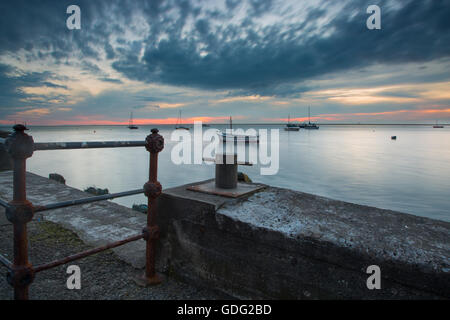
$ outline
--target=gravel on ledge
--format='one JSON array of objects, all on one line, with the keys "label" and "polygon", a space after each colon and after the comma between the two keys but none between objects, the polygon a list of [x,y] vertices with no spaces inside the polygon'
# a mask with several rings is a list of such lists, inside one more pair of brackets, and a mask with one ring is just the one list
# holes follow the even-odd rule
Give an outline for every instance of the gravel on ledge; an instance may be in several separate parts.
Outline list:
[{"label": "gravel on ledge", "polygon": [[[225,299],[229,297],[210,289],[195,286],[179,281],[168,274],[163,275],[163,283],[157,286],[145,288],[136,285],[133,279],[144,271],[136,269],[129,264],[120,260],[112,250],[108,250],[71,263],[38,273],[30,287],[30,299],[39,300],[115,300],[120,299],[143,300],[220,299]],[[81,241],[76,234],[54,223],[40,219],[40,221],[34,220],[28,224],[29,252],[30,261],[35,265],[55,260],[92,248]],[[11,224],[0,225],[0,252],[12,261],[13,251],[13,233]],[[81,270],[81,290],[69,290],[66,286],[66,282],[69,276],[66,272],[68,265],[78,265]],[[6,280],[6,268],[0,265],[0,300],[13,299],[13,290]]]}]

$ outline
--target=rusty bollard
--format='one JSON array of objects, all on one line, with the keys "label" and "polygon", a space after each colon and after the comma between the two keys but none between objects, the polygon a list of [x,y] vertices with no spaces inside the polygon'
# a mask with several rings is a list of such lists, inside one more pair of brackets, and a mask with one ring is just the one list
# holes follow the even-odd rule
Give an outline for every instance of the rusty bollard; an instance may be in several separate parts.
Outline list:
[{"label": "rusty bollard", "polygon": [[157,180],[158,157],[158,153],[162,151],[164,147],[164,138],[158,134],[159,130],[155,128],[150,131],[153,133],[146,137],[146,149],[150,154],[149,181],[144,186],[144,193],[148,199],[147,224],[143,231],[144,240],[146,241],[146,266],[145,273],[138,283],[145,286],[154,285],[161,283],[160,277],[156,274],[155,265],[155,256],[156,242],[159,237],[159,229],[156,223],[156,218],[157,214],[156,210],[155,201],[162,191],[162,186]]},{"label": "rusty bollard", "polygon": [[12,269],[7,276],[8,283],[14,287],[14,299],[21,300],[28,300],[28,288],[34,279],[34,272],[32,267],[28,260],[28,252],[27,223],[31,221],[33,217],[33,204],[26,199],[26,159],[32,156],[34,149],[34,143],[33,138],[24,132],[27,129],[24,125],[18,124],[13,127],[14,131],[5,141],[6,149],[11,156],[14,164],[13,175],[13,200],[9,203],[11,207],[6,210],[7,219],[13,224],[14,238],[14,259]]}]

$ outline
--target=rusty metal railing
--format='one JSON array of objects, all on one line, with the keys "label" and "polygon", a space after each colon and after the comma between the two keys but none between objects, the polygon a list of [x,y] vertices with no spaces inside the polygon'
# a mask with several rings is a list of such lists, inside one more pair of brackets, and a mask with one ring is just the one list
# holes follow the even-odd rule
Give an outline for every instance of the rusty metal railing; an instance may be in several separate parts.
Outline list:
[{"label": "rusty metal railing", "polygon": [[[28,299],[28,289],[34,279],[36,273],[113,248],[141,239],[146,240],[146,261],[145,272],[138,282],[144,285],[152,285],[160,283],[161,281],[155,270],[155,254],[156,242],[159,237],[159,229],[156,223],[156,211],[155,202],[162,190],[162,186],[157,180],[158,153],[164,149],[164,138],[158,134],[158,129],[152,129],[151,134],[146,137],[145,141],[69,142],[45,143],[34,143],[33,137],[25,133],[27,129],[24,125],[18,124],[13,127],[14,131],[9,137],[0,141],[4,144],[14,163],[13,178],[13,200],[9,202],[0,199],[0,205],[6,209],[6,217],[13,225],[14,258],[12,262],[0,254],[0,263],[8,269],[7,279],[9,284],[14,287],[14,299],[23,300]],[[26,159],[32,156],[34,151],[45,150],[100,148],[135,147],[144,146],[150,154],[149,173],[149,181],[143,185],[143,189],[134,190],[55,203],[38,206],[34,206],[26,197]],[[35,212],[48,210],[82,204],[138,194],[144,193],[148,199],[147,222],[141,233],[131,237],[66,257],[61,259],[33,267],[28,258],[27,224],[31,221]]]}]

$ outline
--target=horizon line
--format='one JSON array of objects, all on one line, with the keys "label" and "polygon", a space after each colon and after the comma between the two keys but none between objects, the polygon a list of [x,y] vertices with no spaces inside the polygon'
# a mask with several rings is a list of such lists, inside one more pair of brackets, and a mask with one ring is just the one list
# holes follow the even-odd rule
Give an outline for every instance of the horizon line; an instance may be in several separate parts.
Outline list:
[{"label": "horizon line", "polygon": [[[371,125],[403,125],[422,126],[437,125],[434,123],[326,123],[314,122],[318,125],[321,125],[325,126],[330,125],[364,125],[362,126]],[[128,127],[128,124],[47,124],[39,124],[35,125],[31,124],[27,124],[26,127],[63,127],[94,126],[109,126],[124,127]],[[287,124],[283,122],[277,123],[247,123],[233,122],[233,125],[282,125],[280,126]],[[142,124],[136,123],[135,126],[151,126],[155,125],[168,126],[174,126],[178,123],[160,124]],[[203,122],[203,124],[216,125],[229,125],[229,122],[221,123],[213,123]],[[4,127],[3,128],[11,126],[11,128],[16,124],[0,124],[0,127]],[[439,123],[439,125],[450,126],[450,123]],[[183,123],[183,125],[190,125],[194,126],[194,123]],[[16,123],[21,125],[21,122]]]}]

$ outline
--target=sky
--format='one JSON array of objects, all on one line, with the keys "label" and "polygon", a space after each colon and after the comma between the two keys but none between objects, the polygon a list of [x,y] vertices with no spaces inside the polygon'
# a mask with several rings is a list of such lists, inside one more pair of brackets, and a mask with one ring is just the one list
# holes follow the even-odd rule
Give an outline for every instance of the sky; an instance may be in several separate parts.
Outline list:
[{"label": "sky", "polygon": [[[287,120],[304,121],[308,119],[308,106],[311,106],[311,120],[321,123],[419,123],[450,122],[450,2],[446,0],[379,1],[253,0],[209,0],[201,1],[155,0],[151,1],[131,0],[39,1],[3,0],[0,6],[0,126],[23,122],[34,125],[127,124],[131,111],[137,124],[157,124],[176,123],[180,109],[185,124],[198,120],[214,123],[224,123],[231,115],[235,123],[279,123]],[[66,12],[68,5],[78,5],[81,11],[81,29],[69,30],[65,24],[69,16]],[[368,30],[366,21],[370,15],[365,11],[369,5],[378,5],[381,10],[381,29]]]}]

